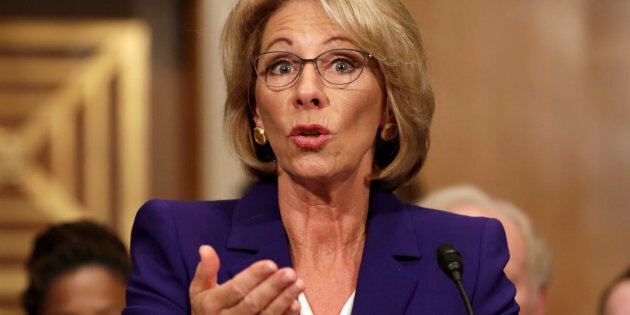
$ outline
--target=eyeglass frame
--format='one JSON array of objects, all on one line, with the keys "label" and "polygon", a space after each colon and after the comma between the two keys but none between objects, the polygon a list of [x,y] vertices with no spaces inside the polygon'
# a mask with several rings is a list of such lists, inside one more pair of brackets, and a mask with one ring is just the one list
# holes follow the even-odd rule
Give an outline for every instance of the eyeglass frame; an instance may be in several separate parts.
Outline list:
[{"label": "eyeglass frame", "polygon": [[[250,58],[250,62],[257,77],[262,83],[270,87],[277,88],[287,87],[295,82],[300,76],[304,67],[305,63],[309,62],[313,63],[319,76],[327,82],[334,85],[347,85],[357,80],[361,75],[367,63],[367,58],[376,59],[371,53],[357,49],[345,48],[336,48],[323,52],[314,58],[306,59],[308,58],[303,58],[294,53],[286,51],[269,51],[258,54]],[[317,61],[321,56],[334,51],[352,51],[360,53],[363,57],[362,67],[358,75],[350,81],[345,83],[335,83],[328,80],[320,71]],[[257,71],[256,62],[260,57],[266,54],[270,54],[273,53],[285,53],[296,57],[300,62],[298,72],[292,80],[285,84],[281,85],[272,85],[266,82]]]}]

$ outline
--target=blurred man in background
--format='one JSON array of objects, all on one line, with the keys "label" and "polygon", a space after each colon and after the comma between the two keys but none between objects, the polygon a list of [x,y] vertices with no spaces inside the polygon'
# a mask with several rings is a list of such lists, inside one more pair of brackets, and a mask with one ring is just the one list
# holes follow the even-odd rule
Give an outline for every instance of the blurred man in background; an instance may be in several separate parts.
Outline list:
[{"label": "blurred man in background", "polygon": [[626,315],[630,314],[630,268],[629,268],[614,280],[606,289],[602,295],[600,304],[599,315]]},{"label": "blurred man in background", "polygon": [[520,315],[539,315],[544,314],[552,272],[551,264],[548,250],[544,241],[535,231],[529,218],[519,209],[510,203],[492,198],[478,188],[468,185],[458,185],[433,192],[427,195],[416,204],[424,207],[438,209],[469,216],[480,216],[496,218],[503,224],[506,234],[510,254],[510,258],[505,268],[506,275],[515,284],[517,291],[516,300],[521,307]]}]

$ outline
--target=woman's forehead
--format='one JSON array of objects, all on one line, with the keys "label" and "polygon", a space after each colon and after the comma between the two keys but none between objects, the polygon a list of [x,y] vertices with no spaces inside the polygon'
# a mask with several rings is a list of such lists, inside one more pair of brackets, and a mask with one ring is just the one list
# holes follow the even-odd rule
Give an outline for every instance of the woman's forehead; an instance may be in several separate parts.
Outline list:
[{"label": "woman's forehead", "polygon": [[297,1],[289,1],[272,14],[263,31],[261,41],[261,51],[268,51],[276,47],[311,46],[333,45],[343,43],[353,43],[344,30],[328,16],[319,2],[315,1],[309,1],[299,0]]}]

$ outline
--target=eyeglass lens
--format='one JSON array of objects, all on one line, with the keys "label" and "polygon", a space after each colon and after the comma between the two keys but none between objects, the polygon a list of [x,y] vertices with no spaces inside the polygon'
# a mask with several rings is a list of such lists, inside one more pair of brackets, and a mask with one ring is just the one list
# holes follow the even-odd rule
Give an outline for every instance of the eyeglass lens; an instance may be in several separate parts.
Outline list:
[{"label": "eyeglass lens", "polygon": [[367,53],[350,49],[335,49],[323,53],[317,57],[312,59],[304,59],[292,53],[276,51],[263,53],[255,57],[253,61],[255,70],[259,78],[266,84],[270,86],[277,87],[285,86],[292,83],[300,74],[303,68],[304,62],[314,62],[318,73],[323,78],[330,83],[338,85],[349,84],[358,78],[363,70]]}]

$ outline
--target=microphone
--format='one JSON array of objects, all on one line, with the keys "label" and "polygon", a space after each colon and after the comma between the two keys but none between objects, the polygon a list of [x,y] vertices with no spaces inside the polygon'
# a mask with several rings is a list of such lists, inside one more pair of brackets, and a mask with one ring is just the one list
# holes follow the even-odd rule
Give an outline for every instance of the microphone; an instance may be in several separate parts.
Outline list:
[{"label": "microphone", "polygon": [[449,243],[444,243],[438,247],[436,253],[438,264],[448,277],[454,281],[464,302],[469,315],[474,315],[471,304],[462,282],[463,264],[460,253],[458,251],[455,246]]}]

